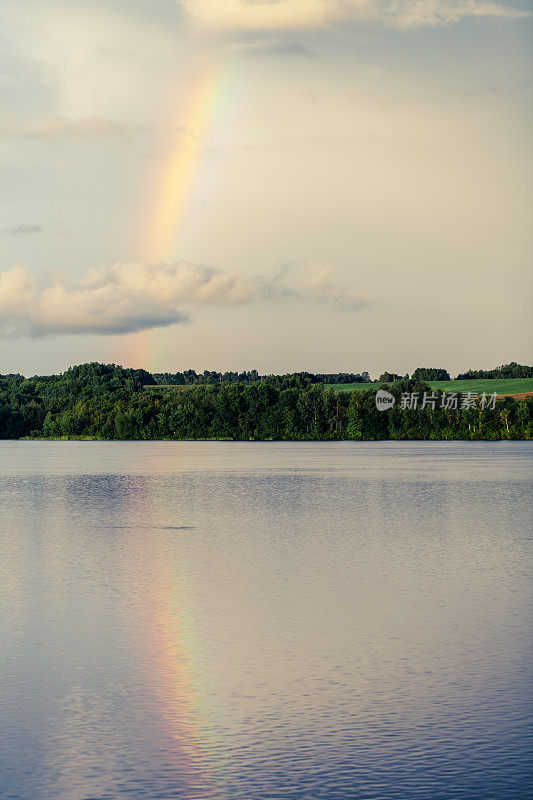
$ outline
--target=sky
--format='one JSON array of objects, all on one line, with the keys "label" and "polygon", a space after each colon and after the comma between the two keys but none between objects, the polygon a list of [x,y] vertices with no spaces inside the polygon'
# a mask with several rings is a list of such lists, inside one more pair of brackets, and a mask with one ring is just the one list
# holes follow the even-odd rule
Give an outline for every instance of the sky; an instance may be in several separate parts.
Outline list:
[{"label": "sky", "polygon": [[513,362],[531,363],[532,147],[533,3],[521,0],[53,0],[1,0],[0,23],[0,373],[49,374],[92,360],[155,371],[256,369],[260,372],[411,372],[418,366],[446,367],[451,374]]}]

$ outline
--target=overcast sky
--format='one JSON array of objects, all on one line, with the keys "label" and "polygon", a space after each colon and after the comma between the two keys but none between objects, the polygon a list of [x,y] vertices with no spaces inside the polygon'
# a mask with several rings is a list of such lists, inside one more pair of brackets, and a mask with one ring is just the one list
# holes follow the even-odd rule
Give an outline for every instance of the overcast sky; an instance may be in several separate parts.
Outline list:
[{"label": "overcast sky", "polygon": [[151,0],[1,0],[0,21],[0,372],[53,373],[79,362],[102,361],[155,370],[257,369],[261,372],[412,371],[418,366],[444,366],[454,373],[470,368],[488,368],[513,360],[531,364],[532,150],[532,4],[521,0]]}]

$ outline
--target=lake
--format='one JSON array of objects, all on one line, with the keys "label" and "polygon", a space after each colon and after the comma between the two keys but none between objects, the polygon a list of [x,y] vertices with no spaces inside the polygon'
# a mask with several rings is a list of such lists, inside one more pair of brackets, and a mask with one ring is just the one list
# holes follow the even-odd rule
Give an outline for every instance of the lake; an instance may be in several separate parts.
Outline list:
[{"label": "lake", "polygon": [[292,800],[440,800],[521,800],[531,794],[531,576],[533,447],[527,442],[234,443],[224,442],[14,442],[0,442],[0,597],[2,602],[0,796],[8,800],[169,800]]}]

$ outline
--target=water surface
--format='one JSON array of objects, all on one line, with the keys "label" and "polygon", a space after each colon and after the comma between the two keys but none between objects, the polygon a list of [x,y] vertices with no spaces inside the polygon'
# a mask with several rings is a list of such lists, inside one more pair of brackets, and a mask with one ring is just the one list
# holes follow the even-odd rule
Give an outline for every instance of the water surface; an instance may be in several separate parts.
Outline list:
[{"label": "water surface", "polygon": [[0,442],[0,599],[2,603],[0,797],[12,800],[226,799],[397,800],[511,800],[529,796],[531,743],[530,588],[532,447],[527,443],[342,443]]}]

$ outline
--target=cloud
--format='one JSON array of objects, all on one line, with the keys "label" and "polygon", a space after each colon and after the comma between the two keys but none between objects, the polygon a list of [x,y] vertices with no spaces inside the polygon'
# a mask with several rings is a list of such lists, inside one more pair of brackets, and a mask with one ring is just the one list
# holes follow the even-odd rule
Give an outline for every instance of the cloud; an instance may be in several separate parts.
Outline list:
[{"label": "cloud", "polygon": [[349,287],[341,286],[335,282],[332,268],[318,265],[297,264],[283,266],[275,276],[258,279],[259,292],[262,297],[268,300],[281,298],[294,299],[299,301],[332,304],[344,309],[354,311],[363,308],[366,303]]},{"label": "cloud", "polygon": [[26,224],[22,223],[17,225],[0,230],[0,235],[8,237],[9,236],[21,236],[41,233],[43,229],[40,225],[34,224]]},{"label": "cloud", "polygon": [[200,27],[207,29],[248,32],[255,31],[274,31],[321,27],[327,23],[330,4],[327,0],[251,0],[190,0],[181,0],[179,4],[188,18]]},{"label": "cloud", "polygon": [[177,0],[179,6],[187,18],[197,27],[209,31],[247,34],[256,33],[320,29],[348,23],[363,23],[405,29],[451,24],[468,17],[503,17],[514,18],[531,16],[530,12],[513,8],[488,0]]},{"label": "cloud", "polygon": [[475,17],[523,18],[531,16],[530,12],[499,4],[490,0],[486,2],[482,0],[395,0],[384,5],[382,15],[383,23],[402,29],[409,29],[427,26],[432,27],[460,22],[463,18]]},{"label": "cloud", "polygon": [[283,299],[334,304],[351,311],[363,305],[351,290],[337,286],[332,279],[331,269],[302,266],[285,268],[273,277],[248,277],[183,262],[174,264],[123,264],[90,269],[73,285],[66,284],[59,276],[32,276],[22,264],[0,272],[0,334],[42,336],[52,334],[89,334],[116,335],[187,322],[189,318],[188,308],[192,306],[232,306],[256,301],[271,302]]},{"label": "cloud", "polygon": [[139,128],[129,127],[115,121],[95,116],[85,118],[73,119],[61,117],[49,117],[35,122],[23,123],[12,121],[0,122],[0,137],[4,138],[30,140],[35,139],[53,139],[78,138],[99,139],[125,137],[134,132],[139,132]]},{"label": "cloud", "polygon": [[276,38],[259,38],[233,43],[231,49],[236,52],[240,52],[263,55],[275,55],[291,57],[316,58],[317,53],[305,46],[297,42],[290,41],[286,41],[281,37]]}]

